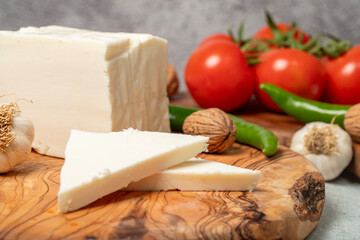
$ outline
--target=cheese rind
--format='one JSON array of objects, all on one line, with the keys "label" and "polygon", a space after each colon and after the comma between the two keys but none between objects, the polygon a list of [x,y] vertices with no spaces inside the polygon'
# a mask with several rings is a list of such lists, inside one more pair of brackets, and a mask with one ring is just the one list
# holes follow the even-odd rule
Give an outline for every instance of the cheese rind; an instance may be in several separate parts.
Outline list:
[{"label": "cheese rind", "polygon": [[132,191],[159,191],[163,190],[202,191],[251,191],[255,189],[260,177],[260,171],[254,170],[246,169],[217,162],[194,158],[189,160],[155,174],[151,176],[130,184],[123,190]]},{"label": "cheese rind", "polygon": [[[14,94],[19,98],[24,98],[33,102],[19,101],[20,110],[33,121],[36,132],[33,147],[38,153],[59,157],[64,157],[66,143],[69,138],[71,129],[95,132],[103,132],[118,131],[131,127],[143,130],[169,132],[170,128],[168,110],[168,101],[166,91],[167,44],[166,40],[147,34],[105,33],[55,26],[39,27],[31,27],[23,28],[18,31],[0,31],[0,75],[1,95]],[[5,97],[3,101],[13,101],[14,97]]]},{"label": "cheese rind", "polygon": [[155,132],[141,131],[130,129],[120,132],[104,133],[92,133],[75,130],[72,131],[66,149],[65,162],[61,170],[60,179],[60,187],[58,195],[58,200],[59,212],[64,213],[78,209],[108,194],[125,187],[131,182],[136,181],[154,174],[169,167],[180,163],[194,156],[207,148],[207,137]]}]

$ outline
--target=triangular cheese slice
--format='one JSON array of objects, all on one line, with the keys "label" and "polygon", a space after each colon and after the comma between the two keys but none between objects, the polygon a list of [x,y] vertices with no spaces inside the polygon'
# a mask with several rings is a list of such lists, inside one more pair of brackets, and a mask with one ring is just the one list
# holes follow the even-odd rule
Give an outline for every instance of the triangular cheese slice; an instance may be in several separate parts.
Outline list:
[{"label": "triangular cheese slice", "polygon": [[66,147],[65,156],[65,162],[62,168],[60,178],[60,189],[58,195],[58,211],[64,213],[78,209],[108,194],[125,187],[130,183],[152,175],[160,171],[187,160],[206,150],[208,138],[201,136],[193,136],[181,134],[141,131],[135,130],[131,128],[120,132],[102,133],[92,133],[73,130]]},{"label": "triangular cheese slice", "polygon": [[193,158],[189,160],[155,174],[151,176],[130,184],[125,190],[146,191],[174,190],[176,189],[186,191],[252,191],[256,186],[260,178],[260,171],[256,170],[255,171],[212,161],[203,160],[202,159]]}]

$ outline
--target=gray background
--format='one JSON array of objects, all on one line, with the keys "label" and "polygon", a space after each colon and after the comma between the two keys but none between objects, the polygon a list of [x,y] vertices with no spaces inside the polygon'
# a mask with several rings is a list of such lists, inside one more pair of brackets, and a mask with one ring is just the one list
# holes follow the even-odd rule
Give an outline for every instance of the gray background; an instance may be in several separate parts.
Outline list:
[{"label": "gray background", "polygon": [[183,72],[187,59],[200,41],[208,35],[219,32],[226,32],[230,25],[238,26],[240,22],[245,21],[245,32],[248,37],[265,24],[264,9],[268,9],[274,16],[275,20],[287,22],[293,20],[297,21],[300,27],[311,34],[315,34],[326,31],[350,40],[356,43],[360,43],[360,0],[293,0],[289,1],[269,0],[250,0],[244,1],[230,0],[226,1],[216,0],[104,0],[67,0],[63,1],[55,0],[0,0],[0,30],[15,30],[20,27],[32,25],[39,26],[54,24],[103,31],[115,31],[149,33],[165,38],[169,41],[169,61],[176,66],[181,82],[181,89],[184,90],[186,86],[183,82]]},{"label": "gray background", "polygon": [[[265,24],[264,15],[264,8],[268,9],[275,17],[275,20],[287,22],[295,20],[303,30],[311,34],[322,32],[329,32],[356,43],[360,43],[360,0],[298,0],[284,1],[274,0],[270,1],[258,0],[237,1],[193,0],[120,0],[116,1],[106,0],[74,0],[68,1],[34,0],[0,0],[0,30],[15,30],[20,27],[32,25],[39,26],[54,24],[103,31],[114,31],[148,33],[163,37],[169,41],[169,61],[176,66],[181,82],[181,89],[186,90],[183,81],[183,70],[188,58],[199,42],[208,35],[219,32],[225,32],[230,24],[238,26],[241,21],[245,21],[246,27],[246,35],[249,36]],[[360,239],[360,183],[344,175],[341,178],[326,184],[326,201],[321,221],[309,239]]]}]

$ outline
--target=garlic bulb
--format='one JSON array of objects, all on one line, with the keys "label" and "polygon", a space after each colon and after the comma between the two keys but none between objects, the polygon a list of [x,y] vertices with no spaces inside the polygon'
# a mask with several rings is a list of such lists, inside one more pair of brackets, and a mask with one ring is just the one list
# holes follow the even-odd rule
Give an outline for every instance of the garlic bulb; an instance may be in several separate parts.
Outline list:
[{"label": "garlic bulb", "polygon": [[9,171],[26,160],[31,152],[31,146],[34,139],[34,127],[31,121],[20,112],[19,108],[16,103],[11,103],[9,104],[1,104],[0,107],[0,173],[4,173]]},{"label": "garlic bulb", "polygon": [[314,163],[321,173],[326,181],[332,180],[339,176],[342,172],[349,164],[352,158],[353,151],[351,138],[348,133],[337,125],[320,122],[313,122],[307,124],[293,135],[291,143],[290,149],[301,154],[313,163]]}]

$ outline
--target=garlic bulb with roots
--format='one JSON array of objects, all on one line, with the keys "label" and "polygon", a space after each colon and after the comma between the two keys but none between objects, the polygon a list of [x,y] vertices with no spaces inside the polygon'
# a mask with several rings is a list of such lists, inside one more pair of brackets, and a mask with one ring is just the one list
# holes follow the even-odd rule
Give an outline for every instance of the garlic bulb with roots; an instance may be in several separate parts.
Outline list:
[{"label": "garlic bulb with roots", "polygon": [[34,127],[31,121],[21,113],[20,109],[16,103],[12,103],[8,104],[1,104],[0,107],[0,173],[8,172],[18,165],[25,161],[28,157],[31,151],[32,143],[34,139]]},{"label": "garlic bulb with roots", "polygon": [[293,135],[290,147],[291,150],[301,154],[313,163],[314,163],[321,173],[326,181],[332,180],[339,176],[349,164],[352,158],[353,153],[352,146],[352,141],[350,135],[340,127],[337,125],[320,122],[312,122],[307,124]]}]

